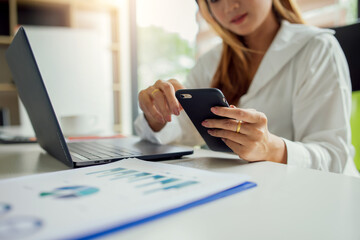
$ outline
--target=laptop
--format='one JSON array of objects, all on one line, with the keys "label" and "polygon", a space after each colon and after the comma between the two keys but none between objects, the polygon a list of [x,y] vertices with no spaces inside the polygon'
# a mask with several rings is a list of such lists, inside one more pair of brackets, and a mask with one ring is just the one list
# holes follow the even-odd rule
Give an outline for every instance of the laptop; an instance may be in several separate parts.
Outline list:
[{"label": "laptop", "polygon": [[152,160],[175,159],[193,153],[193,148],[182,146],[162,145],[154,144],[136,137],[131,137],[111,139],[102,139],[71,142],[66,142],[51,102],[30,44],[24,28],[20,27],[10,46],[6,52],[6,58],[12,74],[21,100],[28,114],[39,144],[46,152],[67,165],[71,167],[80,167],[107,163],[127,158],[133,157],[145,160]]}]

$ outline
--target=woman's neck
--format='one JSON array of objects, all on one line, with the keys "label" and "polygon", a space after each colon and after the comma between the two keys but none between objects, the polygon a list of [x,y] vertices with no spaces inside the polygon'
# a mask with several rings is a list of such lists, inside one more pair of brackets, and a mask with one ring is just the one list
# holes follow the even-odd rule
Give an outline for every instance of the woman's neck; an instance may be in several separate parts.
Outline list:
[{"label": "woman's neck", "polygon": [[249,35],[245,36],[244,35],[244,40],[247,46],[248,47],[253,50],[260,51],[264,53],[265,53],[270,46],[278,31],[280,27],[280,24],[277,19],[274,13],[275,12],[271,12],[265,20],[263,24],[254,32]]}]

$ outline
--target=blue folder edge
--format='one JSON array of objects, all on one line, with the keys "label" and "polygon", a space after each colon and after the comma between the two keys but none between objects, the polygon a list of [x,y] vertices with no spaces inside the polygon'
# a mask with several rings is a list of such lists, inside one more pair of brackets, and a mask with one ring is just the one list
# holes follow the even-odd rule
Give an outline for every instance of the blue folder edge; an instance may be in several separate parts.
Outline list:
[{"label": "blue folder edge", "polygon": [[91,239],[98,238],[120,231],[142,224],[161,218],[195,207],[206,203],[211,202],[224,197],[246,190],[257,186],[257,184],[253,182],[248,182],[248,181],[234,187],[212,195],[196,201],[186,204],[182,206],[171,209],[151,216],[131,222],[127,223],[102,231],[88,235],[77,237],[75,239]]}]

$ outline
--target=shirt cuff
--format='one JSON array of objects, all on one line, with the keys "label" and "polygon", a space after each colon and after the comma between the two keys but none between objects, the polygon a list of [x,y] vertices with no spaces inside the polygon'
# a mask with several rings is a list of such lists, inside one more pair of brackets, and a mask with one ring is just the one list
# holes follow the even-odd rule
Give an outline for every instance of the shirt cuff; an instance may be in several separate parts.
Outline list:
[{"label": "shirt cuff", "polygon": [[145,139],[151,142],[159,144],[168,144],[175,141],[175,140],[181,136],[181,130],[179,126],[178,120],[177,118],[173,116],[172,118],[172,122],[168,122],[162,130],[158,132],[154,132],[149,125],[144,115],[145,114],[140,114],[135,121],[134,125],[136,133],[143,139]]},{"label": "shirt cuff", "polygon": [[287,164],[291,166],[296,166],[304,168],[308,168],[311,166],[309,154],[307,149],[300,143],[294,142],[284,138],[282,138],[285,143],[287,150]]}]

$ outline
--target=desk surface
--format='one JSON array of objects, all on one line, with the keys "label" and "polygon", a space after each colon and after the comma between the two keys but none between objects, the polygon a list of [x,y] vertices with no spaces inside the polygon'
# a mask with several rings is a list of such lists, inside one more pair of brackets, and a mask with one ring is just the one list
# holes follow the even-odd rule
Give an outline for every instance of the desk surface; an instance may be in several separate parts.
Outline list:
[{"label": "desk surface", "polygon": [[[360,179],[353,177],[288,166],[269,162],[262,162],[249,164],[236,159],[234,155],[201,150],[196,150],[194,155],[186,157],[180,160],[164,161],[167,163],[219,172],[239,173],[249,175],[258,187],[170,216],[109,236],[108,239],[166,239],[287,239],[360,239]],[[48,155],[36,144],[25,144],[21,145],[0,145],[0,178],[6,178],[69,169],[65,165]]]}]

